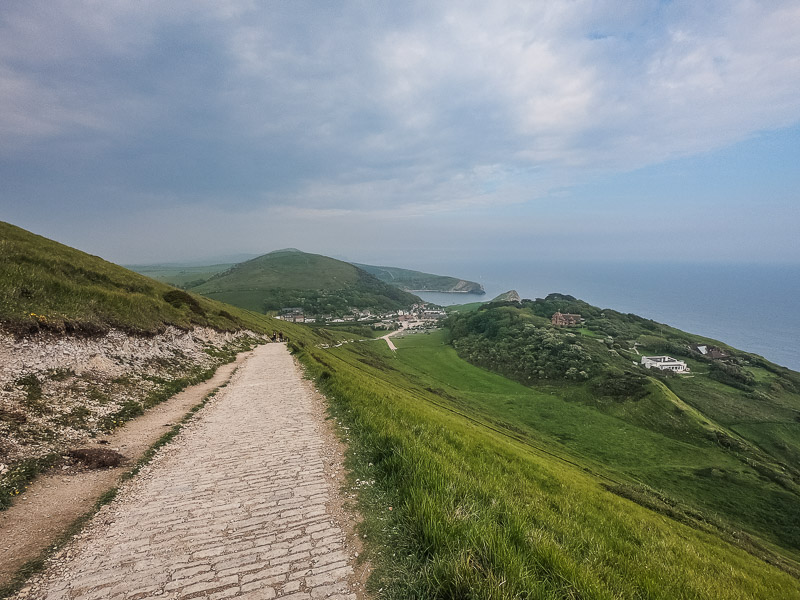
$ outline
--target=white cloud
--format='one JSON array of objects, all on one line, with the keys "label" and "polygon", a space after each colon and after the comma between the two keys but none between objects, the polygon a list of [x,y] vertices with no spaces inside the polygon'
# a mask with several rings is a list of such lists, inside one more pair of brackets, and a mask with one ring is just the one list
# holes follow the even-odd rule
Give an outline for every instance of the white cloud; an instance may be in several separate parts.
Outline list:
[{"label": "white cloud", "polygon": [[621,3],[617,1],[360,3],[214,2],[33,1],[5,6],[0,17],[0,162],[0,169],[29,160],[25,173],[44,172],[51,188],[38,187],[31,177],[15,183],[43,202],[99,202],[115,189],[122,202],[158,197],[167,205],[200,204],[228,209],[295,211],[308,221],[368,214],[374,218],[411,219],[540,201],[563,202],[558,192],[602,172],[624,172],[678,157],[715,150],[765,131],[800,123],[800,5],[795,1],[725,0]]}]

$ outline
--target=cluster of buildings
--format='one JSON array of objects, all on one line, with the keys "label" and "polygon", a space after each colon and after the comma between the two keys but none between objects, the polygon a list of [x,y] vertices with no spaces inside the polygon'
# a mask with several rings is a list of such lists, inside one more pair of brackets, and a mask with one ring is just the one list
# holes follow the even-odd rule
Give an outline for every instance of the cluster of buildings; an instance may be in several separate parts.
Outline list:
[{"label": "cluster of buildings", "polygon": [[427,303],[413,305],[409,310],[400,310],[393,312],[382,313],[366,309],[351,309],[350,313],[342,316],[326,315],[307,315],[301,307],[287,307],[282,309],[276,318],[293,323],[312,323],[321,322],[337,324],[351,322],[371,325],[376,328],[393,329],[401,326],[408,329],[429,327],[447,316],[445,311],[437,308],[431,308]]},{"label": "cluster of buildings", "polygon": [[690,369],[684,361],[678,360],[669,356],[642,356],[641,361],[641,365],[646,368],[655,368],[661,371],[669,371],[679,373],[688,372]]},{"label": "cluster of buildings", "polygon": [[[663,371],[668,371],[678,373],[683,373],[691,371],[685,362],[669,356],[642,356],[641,361],[642,366],[649,369],[653,368]],[[570,327],[580,326],[583,320],[580,314],[565,313],[557,312],[552,315],[551,320],[553,326]],[[725,356],[724,352],[715,347],[705,346],[698,346],[691,348],[696,352],[710,357],[717,358]]]},{"label": "cluster of buildings", "polygon": [[580,314],[565,313],[557,312],[552,315],[551,320],[552,325],[557,326],[580,326],[583,320]]}]

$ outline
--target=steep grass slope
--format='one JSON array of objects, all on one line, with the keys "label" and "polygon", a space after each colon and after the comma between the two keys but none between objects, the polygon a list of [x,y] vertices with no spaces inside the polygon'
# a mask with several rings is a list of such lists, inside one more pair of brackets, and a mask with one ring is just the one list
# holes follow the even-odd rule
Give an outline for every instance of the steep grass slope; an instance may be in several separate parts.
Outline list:
[{"label": "steep grass slope", "polygon": [[362,270],[348,263],[320,255],[290,249],[278,251],[238,264],[227,271],[213,276],[203,283],[190,289],[194,292],[238,306],[260,312],[279,310],[284,307],[299,306],[314,314],[341,314],[347,312],[349,307],[391,310],[408,306],[420,300],[415,296],[384,283]]},{"label": "steep grass slope", "polygon": [[334,414],[351,444],[349,462],[366,520],[362,526],[375,570],[370,584],[386,598],[800,598],[800,582],[788,572],[798,568],[795,562],[763,547],[746,547],[736,536],[663,505],[656,512],[608,490],[628,479],[596,457],[574,454],[553,435],[543,439],[515,428],[497,406],[545,400],[519,385],[465,363],[433,336],[421,335],[400,340],[396,355],[379,341],[322,346],[299,338],[300,356],[327,394]]},{"label": "steep grass slope", "polygon": [[34,234],[11,224],[0,222],[0,322],[7,329],[20,333],[42,330],[100,333],[114,327],[130,332],[156,333],[171,325],[184,329],[199,326],[208,326],[218,330],[234,330],[246,328],[265,332],[271,325],[258,316],[160,283],[97,257]]},{"label": "steep grass slope", "polygon": [[453,277],[437,275],[411,270],[394,267],[377,266],[353,263],[357,267],[362,269],[386,283],[411,292],[420,291],[447,292],[460,293],[485,294],[482,284]]},{"label": "steep grass slope", "polygon": [[[589,456],[626,475],[629,481],[664,493],[710,520],[718,520],[734,530],[743,530],[778,545],[794,557],[800,556],[800,469],[796,466],[800,450],[800,375],[757,356],[637,317],[595,308],[574,299],[554,296],[544,300],[525,301],[520,305],[485,305],[474,312],[457,314],[448,320],[450,348],[435,353],[447,352],[524,384],[513,399],[467,395],[473,408],[523,433],[559,443],[581,456]],[[692,372],[682,375],[645,370],[637,364],[641,355],[667,353],[686,361]],[[556,310],[581,313],[585,319],[584,328],[553,328],[546,317]],[[698,343],[724,349],[724,358],[711,359],[691,349]],[[449,370],[443,366],[437,373],[444,378]],[[423,363],[435,364],[430,356]]]}]

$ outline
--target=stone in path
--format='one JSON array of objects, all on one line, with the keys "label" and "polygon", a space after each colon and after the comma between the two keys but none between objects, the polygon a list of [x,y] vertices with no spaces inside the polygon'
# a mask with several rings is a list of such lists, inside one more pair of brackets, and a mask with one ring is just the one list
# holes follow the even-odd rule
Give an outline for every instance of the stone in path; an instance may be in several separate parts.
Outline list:
[{"label": "stone in path", "polygon": [[329,453],[309,387],[283,344],[260,346],[211,403],[121,494],[117,500],[99,512],[92,525],[19,597],[57,599],[223,598],[354,599],[352,553],[346,546],[345,535],[328,510],[333,491],[324,474],[324,457]]}]

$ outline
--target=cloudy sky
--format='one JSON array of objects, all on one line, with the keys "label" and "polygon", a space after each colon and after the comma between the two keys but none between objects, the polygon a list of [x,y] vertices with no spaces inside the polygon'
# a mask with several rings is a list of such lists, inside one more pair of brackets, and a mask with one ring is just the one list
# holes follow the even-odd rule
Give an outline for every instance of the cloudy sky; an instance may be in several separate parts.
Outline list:
[{"label": "cloudy sky", "polygon": [[155,262],[263,252],[288,246],[361,261],[423,267],[426,260],[512,254],[547,259],[638,260],[656,255],[667,261],[800,262],[800,4],[795,0],[456,2],[346,2],[9,0],[0,9],[0,218],[117,262]]}]

